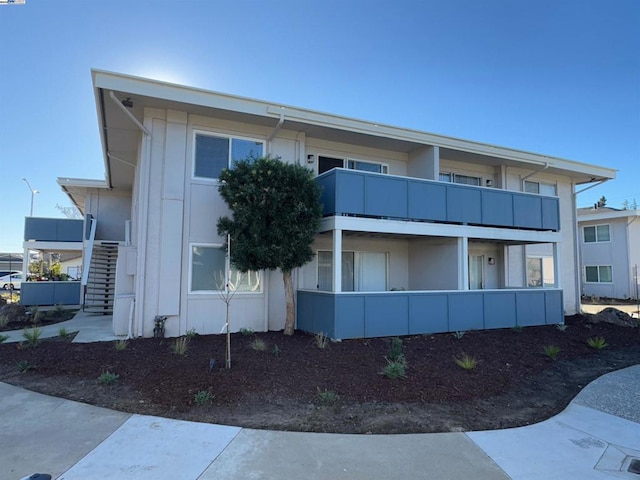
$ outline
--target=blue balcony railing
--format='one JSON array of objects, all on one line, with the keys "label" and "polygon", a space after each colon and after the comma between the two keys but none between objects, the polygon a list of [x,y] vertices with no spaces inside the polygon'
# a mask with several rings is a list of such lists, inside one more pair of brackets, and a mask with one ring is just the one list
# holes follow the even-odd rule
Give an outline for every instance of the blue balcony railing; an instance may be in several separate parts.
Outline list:
[{"label": "blue balcony railing", "polygon": [[422,221],[466,224],[499,227],[559,231],[560,227],[558,198],[511,191],[371,173],[337,168],[318,176],[316,180],[322,188],[321,198],[324,216],[347,215],[389,218]]},{"label": "blue balcony railing", "polygon": [[562,289],[506,289],[500,290],[386,292],[358,292],[338,293],[298,290],[297,295],[297,328],[312,333],[322,332],[331,338],[342,339],[408,335],[540,325],[562,323],[564,319]]},{"label": "blue balcony railing", "polygon": [[70,219],[42,218],[28,217],[25,219],[24,240],[28,241],[55,242],[83,242],[83,220]]}]

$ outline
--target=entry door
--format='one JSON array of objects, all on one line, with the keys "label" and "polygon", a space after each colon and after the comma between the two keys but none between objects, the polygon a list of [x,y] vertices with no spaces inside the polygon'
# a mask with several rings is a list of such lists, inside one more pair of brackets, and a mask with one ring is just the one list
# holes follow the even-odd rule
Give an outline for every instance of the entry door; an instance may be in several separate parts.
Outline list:
[{"label": "entry door", "polygon": [[484,255],[469,255],[469,289],[472,290],[479,289],[483,289],[483,277]]}]

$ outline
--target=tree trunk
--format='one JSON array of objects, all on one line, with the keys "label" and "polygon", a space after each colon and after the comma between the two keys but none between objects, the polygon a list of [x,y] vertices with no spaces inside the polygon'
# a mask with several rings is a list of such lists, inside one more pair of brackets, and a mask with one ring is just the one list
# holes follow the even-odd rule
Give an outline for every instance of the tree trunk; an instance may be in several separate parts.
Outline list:
[{"label": "tree trunk", "polygon": [[286,302],[286,317],[284,329],[284,335],[293,335],[295,328],[295,303],[291,270],[283,270],[283,278]]}]

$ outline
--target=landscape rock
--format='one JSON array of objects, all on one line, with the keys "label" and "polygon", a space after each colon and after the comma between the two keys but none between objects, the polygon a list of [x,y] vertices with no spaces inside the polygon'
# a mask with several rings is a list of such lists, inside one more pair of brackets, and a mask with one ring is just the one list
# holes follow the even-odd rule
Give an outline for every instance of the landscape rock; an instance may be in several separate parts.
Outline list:
[{"label": "landscape rock", "polygon": [[609,323],[620,326],[629,327],[636,327],[640,326],[640,322],[639,320],[620,310],[610,307],[609,307],[596,314],[587,314],[585,315],[587,323],[595,324],[603,322],[604,323]]}]

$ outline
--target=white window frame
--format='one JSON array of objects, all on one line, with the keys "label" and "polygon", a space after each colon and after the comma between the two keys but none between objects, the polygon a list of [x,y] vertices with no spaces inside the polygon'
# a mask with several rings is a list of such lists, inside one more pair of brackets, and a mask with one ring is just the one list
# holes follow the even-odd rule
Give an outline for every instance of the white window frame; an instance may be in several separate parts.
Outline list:
[{"label": "white window frame", "polygon": [[[385,254],[385,291],[389,291],[390,260],[390,256],[389,252],[371,251],[343,250],[342,253],[353,253],[353,259],[354,257],[353,265],[354,271],[352,272],[354,284],[353,287],[353,292],[364,292],[359,290],[360,286],[358,282],[357,273],[359,266],[360,259],[359,256],[360,253],[381,253]],[[316,260],[316,285],[319,285],[319,264]],[[324,249],[316,249],[316,259],[318,258],[318,252],[332,253],[332,250]]]},{"label": "white window frame", "polygon": [[[335,160],[341,160],[343,164],[342,168],[350,170],[358,171],[362,171],[368,173],[377,173],[387,175],[389,174],[389,165],[388,163],[369,160],[365,160],[356,158],[349,157],[345,157],[337,155],[318,153],[317,155],[318,161],[318,168],[319,170],[320,158],[321,157],[329,158]],[[369,172],[353,168],[349,168],[349,162],[355,162],[371,164],[380,166],[381,172]]]},{"label": "white window frame", "polygon": [[[594,284],[605,284],[609,285],[613,284],[613,269],[612,265],[585,265],[584,269],[584,273],[585,283],[596,285]],[[586,272],[587,268],[593,268],[597,268],[598,276],[598,280],[595,282],[587,280],[587,276]],[[611,274],[611,281],[601,281],[600,269],[604,267],[609,267]]]},{"label": "white window frame", "polygon": [[[264,139],[239,135],[223,133],[216,131],[197,129],[193,129],[192,136],[192,146],[191,179],[196,181],[200,181],[214,183],[219,183],[219,179],[212,177],[205,177],[197,176],[195,170],[196,170],[197,136],[200,135],[227,139],[230,144],[232,140],[241,140],[260,143],[262,144],[262,156],[265,156],[266,146],[266,140]],[[231,168],[232,164],[232,150],[230,145],[226,168]]]},{"label": "white window frame", "polygon": [[[555,278],[555,258],[550,255],[526,255],[525,276],[525,283],[527,286],[527,288],[531,288],[535,289],[540,288],[556,288],[558,284],[557,282],[557,278]],[[541,286],[529,286],[528,267],[528,263],[529,259],[540,260],[541,269],[540,273],[541,275]],[[554,265],[551,269],[554,277],[554,284],[545,284],[545,273],[547,270],[545,267],[545,260],[549,260],[547,259],[551,259]]]},{"label": "white window frame", "polygon": [[[218,296],[225,290],[193,290],[192,286],[193,262],[193,248],[195,247],[214,248],[221,249],[223,243],[202,243],[196,242],[189,244],[188,256],[189,260],[188,269],[188,293],[191,295],[211,295],[213,294]],[[263,270],[257,272],[260,280],[260,287],[259,291],[242,291],[238,290],[233,293],[235,295],[262,295],[264,291],[264,279]]]},{"label": "white window frame", "polygon": [[[583,226],[582,239],[583,244],[605,243],[610,243],[612,235],[611,234],[611,224],[606,223],[604,224],[599,224]],[[602,226],[607,226],[609,234],[609,240],[598,240],[598,227]],[[586,241],[585,232],[586,228],[594,228],[595,237],[595,241]]]},{"label": "white window frame", "polygon": [[[523,192],[547,196],[553,196],[558,197],[558,191],[557,184],[537,181],[538,180],[523,180],[522,190]],[[550,195],[546,194],[541,194],[540,191],[541,186],[553,187],[554,194]],[[533,185],[537,185],[537,192],[527,192],[526,187],[527,184]]]},{"label": "white window frame", "polygon": [[[438,177],[439,181],[446,183],[461,185],[472,186],[483,186],[483,177],[481,176],[472,175],[460,173],[456,173],[449,171],[440,171]],[[460,176],[462,177],[473,178],[478,179],[478,185],[473,185],[466,183],[459,183],[455,181],[455,178]],[[451,180],[443,180],[440,178],[444,175],[448,175]]]}]

